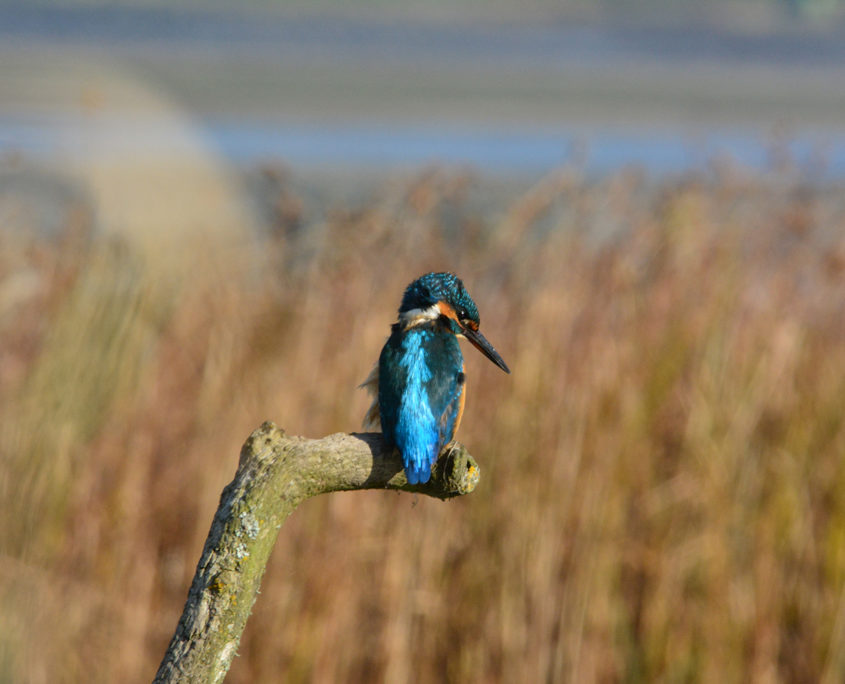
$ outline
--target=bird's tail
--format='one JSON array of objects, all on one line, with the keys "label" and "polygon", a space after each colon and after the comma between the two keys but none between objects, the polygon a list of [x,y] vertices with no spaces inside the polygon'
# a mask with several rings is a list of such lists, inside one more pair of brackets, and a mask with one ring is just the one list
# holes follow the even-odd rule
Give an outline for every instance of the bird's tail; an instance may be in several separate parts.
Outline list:
[{"label": "bird's tail", "polygon": [[431,476],[431,465],[424,463],[405,463],[405,471],[408,483],[414,485],[427,483]]}]

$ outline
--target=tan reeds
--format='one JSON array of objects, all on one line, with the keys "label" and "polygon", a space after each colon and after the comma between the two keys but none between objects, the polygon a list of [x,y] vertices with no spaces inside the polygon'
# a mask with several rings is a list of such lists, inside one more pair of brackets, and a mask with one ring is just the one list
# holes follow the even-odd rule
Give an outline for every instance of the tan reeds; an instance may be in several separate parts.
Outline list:
[{"label": "tan reeds", "polygon": [[482,465],[482,482],[473,496],[449,504],[384,493],[339,494],[307,502],[285,525],[229,681],[348,682],[839,681],[845,673],[845,411],[845,220],[836,193],[727,174],[652,187],[636,173],[592,183],[569,171],[549,176],[497,217],[482,212],[471,177],[432,169],[407,184],[395,183],[362,207],[338,207],[313,221],[296,230],[278,230],[262,257],[242,253],[235,274],[192,268],[190,278],[164,291],[144,278],[144,265],[114,245],[75,246],[58,252],[48,243],[4,243],[0,285],[25,272],[37,274],[37,286],[0,312],[3,386],[0,390],[0,472],[5,514],[0,562],[0,679],[12,681],[142,681],[151,677],[175,624],[221,489],[232,475],[241,441],[265,418],[308,437],[358,429],[368,401],[356,388],[376,359],[406,283],[428,269],[453,269],[463,277],[481,310],[483,330],[514,371],[507,377],[467,348],[468,402],[460,436]]}]

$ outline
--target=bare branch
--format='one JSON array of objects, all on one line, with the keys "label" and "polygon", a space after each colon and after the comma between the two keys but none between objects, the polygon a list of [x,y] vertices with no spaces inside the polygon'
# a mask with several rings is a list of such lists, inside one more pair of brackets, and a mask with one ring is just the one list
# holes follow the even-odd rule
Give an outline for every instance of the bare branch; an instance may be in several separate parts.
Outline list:
[{"label": "bare branch", "polygon": [[288,435],[268,421],[255,431],[244,444],[235,478],[224,490],[195,574],[184,610],[154,682],[221,682],[228,671],[256,597],[265,568],[281,526],[296,507],[307,498],[332,491],[384,488],[415,492],[444,500],[472,492],[479,479],[479,467],[463,446],[454,442],[444,449],[428,484],[411,486],[407,483],[398,454],[387,451],[381,433],[335,434],[315,441]]}]

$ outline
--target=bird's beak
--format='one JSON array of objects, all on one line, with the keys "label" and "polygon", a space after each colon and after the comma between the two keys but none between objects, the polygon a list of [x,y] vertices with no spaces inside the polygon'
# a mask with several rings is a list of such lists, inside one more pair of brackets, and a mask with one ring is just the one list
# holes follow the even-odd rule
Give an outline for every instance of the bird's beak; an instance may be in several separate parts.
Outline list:
[{"label": "bird's beak", "polygon": [[487,339],[482,334],[480,331],[471,329],[472,328],[462,326],[464,336],[480,351],[490,360],[507,373],[510,373],[509,368]]}]

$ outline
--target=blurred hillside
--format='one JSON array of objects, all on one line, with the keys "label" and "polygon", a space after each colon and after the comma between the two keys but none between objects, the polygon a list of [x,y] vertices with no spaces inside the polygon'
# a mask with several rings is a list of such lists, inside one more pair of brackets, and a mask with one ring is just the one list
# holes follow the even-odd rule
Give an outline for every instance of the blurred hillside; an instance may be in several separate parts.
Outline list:
[{"label": "blurred hillside", "polygon": [[[524,16],[539,12],[560,16],[579,16],[600,14],[606,16],[671,16],[687,19],[700,15],[722,17],[727,21],[734,21],[743,16],[761,21],[779,16],[793,17],[799,12],[835,14],[842,4],[834,0],[702,0],[695,3],[670,0],[637,0],[633,2],[622,2],[618,0],[566,0],[560,3],[549,0],[530,0],[516,4],[507,0],[457,0],[453,2],[408,0],[390,3],[382,0],[245,0],[240,5],[240,11],[259,11],[282,12],[309,10],[355,13],[374,11],[384,14],[411,16],[472,14],[490,16]],[[53,9],[64,7],[87,6],[135,8],[217,9],[231,6],[223,0],[175,0],[169,3],[162,0],[123,0],[119,3],[91,2],[76,0],[33,0],[29,5]],[[14,6],[20,4],[15,0],[3,0],[3,4]]]}]

